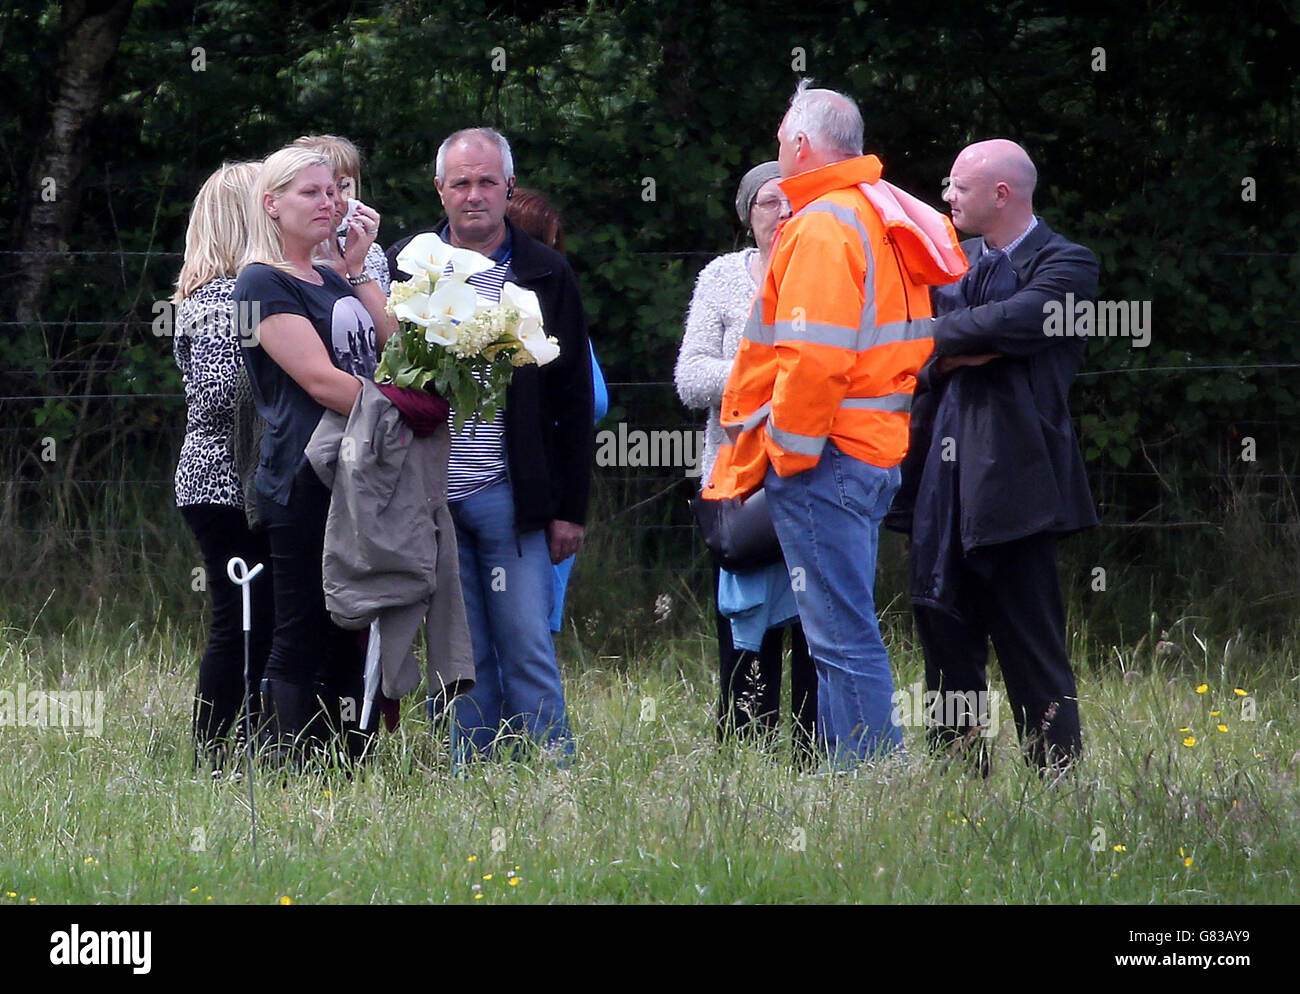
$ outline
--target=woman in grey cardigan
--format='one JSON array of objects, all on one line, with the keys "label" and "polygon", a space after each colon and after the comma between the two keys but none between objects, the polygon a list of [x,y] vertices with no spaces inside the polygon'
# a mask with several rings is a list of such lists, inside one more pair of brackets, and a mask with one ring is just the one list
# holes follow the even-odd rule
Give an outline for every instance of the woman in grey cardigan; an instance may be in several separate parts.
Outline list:
[{"label": "woman in grey cardigan", "polygon": [[[810,756],[817,705],[815,670],[794,609],[786,567],[780,561],[770,567],[738,575],[717,567],[717,617],[720,675],[718,730],[720,739],[734,733],[774,735],[778,724],[784,627],[791,628],[793,727],[796,759],[802,761]],[[720,403],[756,290],[767,268],[772,242],[780,223],[790,214],[790,204],[780,189],[778,164],[773,161],[754,167],[742,179],[734,202],[740,222],[754,234],[756,246],[713,259],[699,274],[686,319],[686,328],[674,374],[679,398],[689,407],[709,410],[700,480],[708,481],[724,434],[719,423]]]}]

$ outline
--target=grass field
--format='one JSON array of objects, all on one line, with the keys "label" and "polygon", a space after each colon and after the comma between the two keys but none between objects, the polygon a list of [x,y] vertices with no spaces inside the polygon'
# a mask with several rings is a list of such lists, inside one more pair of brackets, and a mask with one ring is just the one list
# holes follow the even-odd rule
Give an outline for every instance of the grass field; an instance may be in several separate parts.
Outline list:
[{"label": "grass field", "polygon": [[[1296,658],[1208,640],[1181,627],[1158,650],[1099,647],[1075,631],[1087,757],[1074,777],[1046,786],[1018,760],[1009,712],[1003,710],[993,776],[984,782],[926,759],[921,728],[907,727],[908,761],[843,777],[808,776],[754,747],[719,748],[713,741],[713,647],[694,616],[619,660],[588,653],[576,636],[561,639],[561,653],[579,750],[573,765],[561,770],[543,760],[478,765],[464,778],[451,777],[446,749],[429,733],[420,702],[408,697],[400,730],[383,736],[373,759],[356,779],[321,772],[257,780],[260,866],[251,862],[246,784],[193,773],[188,725],[194,673],[203,635],[198,612],[181,624],[162,619],[132,624],[87,612],[54,633],[12,623],[0,632],[0,689],[103,691],[102,734],[26,726],[14,707],[0,733],[6,760],[0,767],[0,903],[530,903],[545,902],[1290,903],[1300,858]],[[919,658],[896,611],[887,627],[899,686],[921,678]]]}]

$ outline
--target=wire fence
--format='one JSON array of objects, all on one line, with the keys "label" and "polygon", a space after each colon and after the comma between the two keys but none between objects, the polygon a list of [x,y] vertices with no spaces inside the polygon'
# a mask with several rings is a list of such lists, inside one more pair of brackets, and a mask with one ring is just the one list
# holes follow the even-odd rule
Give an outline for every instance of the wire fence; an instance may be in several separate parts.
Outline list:
[{"label": "wire fence", "polygon": [[[0,427],[9,456],[0,475],[0,491],[35,495],[57,488],[127,487],[155,492],[158,500],[173,486],[172,470],[184,431],[186,409],[184,393],[58,392],[48,389],[40,393],[0,396],[7,412]],[[1098,459],[1088,467],[1105,528],[1212,528],[1222,524],[1223,503],[1247,481],[1274,512],[1265,524],[1276,527],[1297,525],[1290,485],[1297,472],[1295,426],[1285,420],[1264,418],[1211,423],[1200,439],[1201,455],[1194,465],[1166,453],[1167,446],[1140,444],[1133,462],[1125,469]],[[677,531],[690,529],[689,519],[663,522],[653,504],[672,501],[698,485],[699,435],[704,426],[703,414],[681,408],[670,380],[610,381],[611,417],[597,426],[597,462],[592,472],[607,495],[618,494],[618,504],[603,509],[608,519],[626,525],[632,518],[643,531]],[[69,471],[57,453],[84,424],[131,425],[130,444],[149,450],[143,462],[118,461],[113,473],[101,457],[98,472],[84,473],[85,458]],[[79,414],[76,426],[60,428],[35,423],[35,412],[52,402],[66,401],[91,409],[98,405],[109,410]],[[1254,369],[1294,370],[1298,363],[1245,366],[1196,364],[1187,371]],[[1161,375],[1185,371],[1179,368],[1086,371],[1079,375]],[[103,377],[114,367],[96,361],[80,366],[77,375]],[[641,455],[617,445],[620,434],[649,440]],[[43,459],[41,449],[53,441],[55,455]],[[1253,458],[1242,459],[1243,440],[1253,449]],[[131,412],[131,407],[148,407],[147,418]]]},{"label": "wire fence", "polygon": [[[110,270],[131,303],[118,320],[72,311],[43,325],[43,332],[74,342],[99,336],[92,348],[49,348],[49,359],[32,358],[0,370],[0,511],[5,528],[31,534],[48,527],[47,507],[86,508],[113,491],[146,495],[151,507],[171,501],[172,472],[185,427],[185,395],[157,389],[170,358],[167,324],[135,314],[160,310],[151,299],[177,269],[180,252],[89,248],[47,253],[61,262],[87,261],[81,282],[94,282],[90,270]],[[1263,408],[1249,419],[1205,419],[1191,439],[1176,426],[1142,426],[1126,466],[1103,456],[1089,461],[1089,476],[1105,529],[1116,531],[1221,528],[1235,501],[1254,500],[1267,528],[1293,527],[1299,521],[1291,481],[1300,471],[1300,433],[1293,422]],[[693,527],[685,499],[699,484],[686,457],[699,458],[698,446],[680,444],[675,459],[641,459],[616,447],[614,462],[601,459],[599,433],[595,477],[597,527],[615,525],[652,560],[658,546],[687,543]],[[672,383],[664,378],[626,378],[609,383],[611,412],[597,432],[669,433],[683,441],[704,427],[704,413],[682,409]],[[1077,375],[1076,399],[1115,377],[1133,378],[1146,389],[1215,374],[1248,375],[1292,388],[1300,362],[1274,361],[1235,362],[1215,356],[1188,356],[1184,364],[1085,369]],[[69,538],[143,536],[150,526],[98,518],[90,528],[75,519],[61,522]],[[1287,264],[1297,253],[1223,251],[1199,253],[1234,270]],[[709,259],[716,252],[687,250],[624,253],[648,259]],[[121,343],[159,345],[129,358]],[[3,319],[0,337],[29,323]],[[1075,427],[1086,449],[1090,440],[1079,417]],[[106,344],[104,330],[117,328],[123,334]],[[0,250],[0,258],[30,255],[16,250]],[[584,252],[584,262],[600,262],[600,253]],[[1287,313],[1278,323],[1300,324]]]}]

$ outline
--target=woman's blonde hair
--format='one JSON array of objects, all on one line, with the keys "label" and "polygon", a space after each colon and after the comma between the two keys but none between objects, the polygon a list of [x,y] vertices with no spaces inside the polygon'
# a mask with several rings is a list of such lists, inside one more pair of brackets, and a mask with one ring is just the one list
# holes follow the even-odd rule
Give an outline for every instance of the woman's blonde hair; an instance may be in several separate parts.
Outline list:
[{"label": "woman's blonde hair", "polygon": [[177,305],[199,288],[217,277],[237,275],[249,238],[249,208],[251,192],[257,180],[260,162],[238,162],[224,164],[209,176],[200,189],[193,203],[186,234],[184,260],[176,281],[172,302]]},{"label": "woman's blonde hair", "polygon": [[323,154],[329,161],[333,177],[350,176],[354,181],[353,197],[360,200],[361,172],[362,159],[358,148],[347,138],[327,134],[321,135],[302,136],[294,140],[291,147],[301,147]]},{"label": "woman's blonde hair", "polygon": [[283,242],[279,225],[264,209],[263,203],[266,193],[276,197],[282,196],[302,170],[315,166],[331,169],[331,164],[325,155],[306,148],[290,145],[277,150],[265,159],[251,193],[249,205],[249,235],[246,249],[240,261],[240,269],[252,263],[262,263],[292,274],[295,268],[285,259]]}]

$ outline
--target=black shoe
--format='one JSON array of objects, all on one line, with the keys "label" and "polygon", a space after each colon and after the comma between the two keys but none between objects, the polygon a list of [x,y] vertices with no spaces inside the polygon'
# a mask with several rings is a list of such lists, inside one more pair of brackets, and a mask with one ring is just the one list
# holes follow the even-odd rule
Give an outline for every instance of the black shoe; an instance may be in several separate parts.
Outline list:
[{"label": "black shoe", "polygon": [[340,690],[337,686],[332,688],[325,685],[317,685],[317,691],[323,705],[324,717],[323,740],[329,759],[345,766],[357,765],[366,758],[375,738],[380,718],[377,705],[371,716],[369,732],[361,732],[360,721],[364,701],[355,682],[349,682],[348,686]]},{"label": "black shoe", "polygon": [[316,733],[321,707],[316,695],[311,688],[277,679],[263,678],[262,685],[263,712],[266,719],[264,743],[272,765],[281,766],[287,763],[298,766],[305,757]]}]

